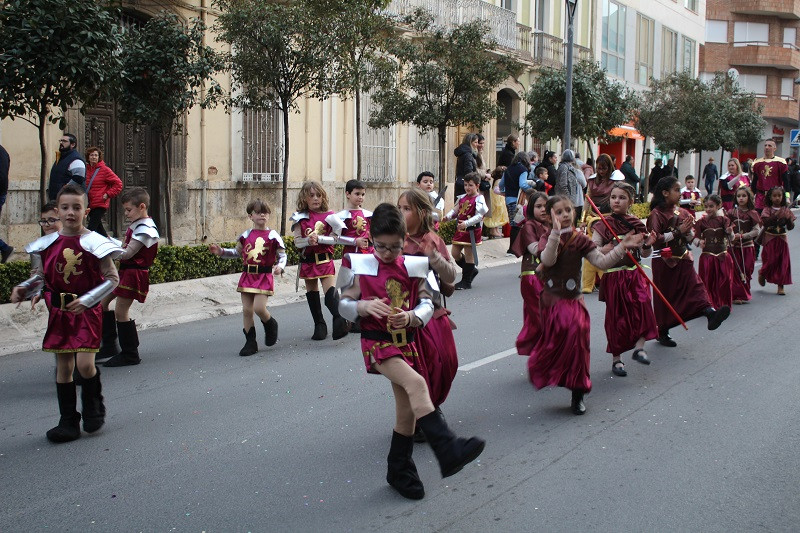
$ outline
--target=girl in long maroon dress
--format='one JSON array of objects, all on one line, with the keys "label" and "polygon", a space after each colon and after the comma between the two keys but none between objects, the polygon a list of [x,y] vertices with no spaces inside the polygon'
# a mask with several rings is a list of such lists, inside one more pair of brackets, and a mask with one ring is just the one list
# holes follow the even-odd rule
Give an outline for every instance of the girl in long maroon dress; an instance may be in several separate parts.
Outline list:
[{"label": "girl in long maroon dress", "polygon": [[435,311],[431,296],[433,288],[429,280],[428,258],[402,255],[406,233],[404,217],[394,205],[383,203],[376,208],[372,216],[371,231],[374,247],[374,254],[349,254],[351,267],[341,267],[337,284],[342,290],[339,306],[342,316],[353,322],[360,320],[361,352],[368,373],[381,374],[391,381],[396,411],[395,423],[387,463],[387,482],[403,496],[410,499],[424,498],[424,489],[412,458],[415,421],[420,426],[435,454],[443,477],[452,476],[479,456],[486,442],[476,437],[466,439],[457,437],[448,426],[443,417],[434,407],[424,377],[414,369],[420,360],[415,345],[415,335],[432,317]]},{"label": "girl in long maroon dress", "polygon": [[[686,246],[692,236],[692,230],[695,219],[693,213],[678,207],[681,195],[679,181],[673,177],[664,177],[657,182],[651,203],[651,211],[647,223],[648,230],[657,234],[654,246],[657,252],[652,262],[653,281],[678,314],[685,322],[701,316],[707,317],[709,330],[717,329],[729,315],[731,308],[724,306],[717,309],[713,307],[703,283],[695,270],[692,255]],[[669,334],[669,329],[680,323],[660,298],[654,298],[654,311],[659,332],[658,343],[668,347],[674,347],[678,345]]]},{"label": "girl in long maroon dress", "polygon": [[[601,279],[599,299],[606,303],[605,328],[607,339],[607,352],[612,354],[612,373],[621,377],[628,375],[620,356],[623,352],[633,349],[632,359],[648,366],[650,361],[644,347],[646,341],[657,338],[657,328],[650,295],[650,289],[643,272],[639,271],[632,260],[625,255],[618,263],[610,268]],[[637,260],[650,255],[655,238],[655,234],[649,234],[645,226],[638,217],[628,214],[629,210],[634,201],[635,191],[632,186],[624,182],[615,182],[610,194],[610,207],[612,214],[607,220],[611,230],[601,221],[596,223],[592,237],[593,242],[605,253],[611,251],[618,243],[621,236],[632,234],[642,234],[646,236],[641,251],[635,249],[632,253]]]},{"label": "girl in long maroon dress", "polygon": [[764,228],[762,239],[763,246],[762,257],[762,265],[758,275],[759,284],[764,287],[766,282],[778,284],[777,294],[785,295],[784,285],[792,284],[790,256],[787,240],[786,232],[793,229],[796,218],[790,209],[782,187],[772,187],[766,196],[768,206],[761,212],[761,217]]},{"label": "girl in long maroon dress", "polygon": [[761,224],[761,219],[755,208],[753,192],[747,187],[740,187],[736,193],[736,207],[725,214],[730,220],[734,235],[732,245],[729,251],[733,259],[734,267],[732,278],[733,304],[740,304],[750,303],[751,295],[751,280],[754,269],[755,258],[754,247],[754,239],[759,235]]},{"label": "girl in long maroon dress", "polygon": [[[434,315],[424,328],[418,329],[415,343],[419,353],[425,364],[420,367],[428,385],[431,399],[437,409],[446,400],[453,381],[457,373],[458,363],[457,351],[453,331],[455,325],[450,318],[450,311],[445,307],[442,295],[449,296],[455,291],[453,285],[456,275],[456,268],[444,242],[433,230],[433,207],[429,197],[422,189],[416,188],[402,192],[398,200],[398,207],[404,216],[408,233],[403,250],[403,254],[427,257],[431,268],[435,274],[440,290],[433,293]],[[415,436],[418,440],[420,435],[415,431]]]},{"label": "girl in long maroon dress", "polygon": [[585,257],[595,266],[604,270],[614,265],[623,257],[626,248],[635,249],[642,245],[643,235],[626,235],[618,245],[607,254],[602,254],[587,236],[573,227],[574,215],[572,202],[564,196],[556,195],[547,200],[546,209],[551,214],[552,230],[540,240],[539,246],[541,263],[539,267],[544,288],[540,298],[541,334],[531,353],[528,363],[529,377],[533,385],[538,389],[548,386],[566,387],[572,391],[571,409],[575,415],[585,414],[584,395],[591,392],[590,367],[590,319],[581,294],[581,260]]},{"label": "girl in long maroon dress", "polygon": [[539,264],[539,241],[550,232],[550,222],[545,208],[547,200],[547,195],[541,192],[534,192],[530,197],[526,205],[526,215],[527,219],[513,243],[511,249],[517,257],[522,257],[520,280],[520,287],[523,303],[523,326],[517,337],[516,342],[517,354],[525,356],[529,356],[541,333],[541,323],[539,309],[539,300],[543,287],[541,279],[536,275],[536,269]]},{"label": "girl in long maroon dress", "polygon": [[735,269],[732,258],[728,251],[728,241],[733,238],[733,231],[728,217],[719,215],[719,211],[722,206],[722,201],[720,196],[711,194],[704,199],[705,215],[696,222],[694,230],[696,244],[703,248],[699,263],[699,275],[705,286],[712,304],[716,307],[731,306],[733,298],[732,287],[732,280]]}]

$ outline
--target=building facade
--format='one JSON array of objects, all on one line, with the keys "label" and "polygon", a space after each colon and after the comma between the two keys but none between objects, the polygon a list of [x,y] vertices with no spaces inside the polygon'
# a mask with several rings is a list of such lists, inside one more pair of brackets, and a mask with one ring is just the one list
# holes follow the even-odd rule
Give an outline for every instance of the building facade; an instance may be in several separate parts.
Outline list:
[{"label": "building facade", "polygon": [[737,155],[743,159],[763,154],[763,142],[769,138],[777,143],[777,155],[788,157],[793,153],[797,156],[797,149],[790,148],[790,129],[797,127],[800,113],[796,83],[800,74],[800,48],[798,44],[798,28],[800,24],[800,3],[793,1],[769,0],[707,0],[707,22],[705,44],[701,49],[700,60],[700,76],[705,79],[712,78],[716,72],[723,72],[737,78],[743,88],[756,94],[758,101],[764,105],[763,115],[767,122],[761,141],[757,146],[741,147]]}]

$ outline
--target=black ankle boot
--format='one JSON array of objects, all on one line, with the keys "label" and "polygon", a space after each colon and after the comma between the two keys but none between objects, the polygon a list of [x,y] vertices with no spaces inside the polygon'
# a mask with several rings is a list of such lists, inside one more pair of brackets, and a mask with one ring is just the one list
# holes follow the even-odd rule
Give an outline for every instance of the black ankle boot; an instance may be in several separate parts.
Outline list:
[{"label": "black ankle boot", "polygon": [[117,322],[117,327],[121,351],[120,353],[104,363],[103,366],[108,367],[115,367],[133,365],[138,365],[141,361],[138,350],[139,342],[134,319],[126,322]]},{"label": "black ankle boot", "polygon": [[278,334],[278,324],[274,317],[270,317],[270,319],[266,322],[262,322],[264,328],[265,334],[265,342],[266,346],[273,346],[277,342]]},{"label": "black ankle boot", "polygon": [[51,442],[58,443],[73,441],[80,437],[80,423],[81,415],[76,411],[77,397],[77,390],[74,382],[67,383],[57,383],[57,393],[60,415],[59,425],[47,431],[46,436]]},{"label": "black ankle boot", "polygon": [[657,342],[662,345],[668,347],[676,347],[677,345],[676,341],[669,335],[669,329],[659,328],[659,335],[657,338]]},{"label": "black ankle boot", "polygon": [[91,378],[84,378],[84,382],[81,390],[81,397],[83,409],[82,417],[84,432],[92,433],[98,430],[103,426],[105,421],[106,411],[102,394],[102,387],[100,379],[100,371],[96,367],[96,374]]},{"label": "black ankle boot", "polygon": [[258,348],[257,344],[255,327],[251,325],[251,328],[247,331],[243,330],[244,336],[245,334],[246,341],[239,353],[239,356],[250,356],[258,352]]},{"label": "black ankle boot", "polygon": [[457,473],[466,465],[478,457],[482,452],[485,446],[485,441],[476,437],[467,439],[458,437],[450,430],[440,412],[434,411],[416,421],[426,436],[428,442],[433,450],[439,464],[442,477],[448,477]]},{"label": "black ankle boot", "polygon": [[584,402],[584,391],[573,390],[572,392],[571,409],[574,415],[582,415],[586,413],[586,408]]},{"label": "black ankle boot", "polygon": [[339,313],[338,304],[339,306],[339,294],[335,287],[330,287],[325,294],[325,305],[332,315],[333,321],[332,339],[337,340],[343,338],[348,334],[348,323]]},{"label": "black ankle boot", "polygon": [[118,342],[117,327],[114,311],[103,311],[102,316],[102,336],[100,349],[95,357],[95,361],[108,358],[113,357],[120,353],[120,347]]},{"label": "black ankle boot", "polygon": [[727,306],[723,306],[718,309],[715,309],[712,307],[707,308],[704,313],[708,320],[708,330],[715,330],[721,325],[723,321],[727,319],[730,313],[730,308]]},{"label": "black ankle boot", "polygon": [[418,475],[417,470],[412,458],[413,446],[413,438],[393,432],[389,453],[387,459],[388,467],[386,481],[405,498],[417,500],[424,498],[424,487]]},{"label": "black ankle boot", "polygon": [[322,312],[320,299],[320,295],[318,291],[310,291],[306,293],[306,297],[309,308],[314,321],[314,333],[311,340],[324,340],[327,336],[327,327]]},{"label": "black ankle boot", "polygon": [[472,280],[474,276],[473,274],[475,270],[475,265],[471,263],[465,263],[462,272],[462,279],[455,286],[455,290],[468,290],[472,288],[471,286]]}]

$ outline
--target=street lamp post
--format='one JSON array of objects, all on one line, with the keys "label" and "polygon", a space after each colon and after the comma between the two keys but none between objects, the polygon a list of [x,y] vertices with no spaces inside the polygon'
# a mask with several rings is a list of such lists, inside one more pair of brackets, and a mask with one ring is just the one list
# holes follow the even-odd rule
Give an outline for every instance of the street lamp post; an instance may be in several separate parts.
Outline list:
[{"label": "street lamp post", "polygon": [[[798,129],[800,129],[800,107],[799,105],[798,114]],[[800,78],[796,78],[794,81],[795,86],[796,85],[800,85]],[[800,159],[800,148],[796,148],[797,152],[797,158]],[[790,141],[791,143],[791,138]]]},{"label": "street lamp post", "polygon": [[574,16],[578,0],[566,0],[566,5],[568,18],[567,39],[566,79],[565,125],[563,141],[564,149],[570,148],[571,138],[572,90],[573,62],[574,26]]}]

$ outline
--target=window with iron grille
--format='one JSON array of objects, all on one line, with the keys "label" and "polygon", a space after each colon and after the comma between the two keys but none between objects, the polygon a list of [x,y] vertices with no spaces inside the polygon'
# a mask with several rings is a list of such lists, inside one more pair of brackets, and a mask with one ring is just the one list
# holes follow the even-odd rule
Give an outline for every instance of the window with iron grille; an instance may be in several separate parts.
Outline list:
[{"label": "window with iron grille", "polygon": [[416,161],[416,169],[409,169],[409,180],[414,181],[419,173],[423,171],[429,171],[434,173],[438,177],[439,160],[438,137],[436,130],[431,130],[424,132],[417,130]]},{"label": "window with iron grille", "polygon": [[254,181],[277,182],[282,180],[284,149],[282,112],[279,108],[275,107],[267,110],[246,110],[242,112],[242,181]]},{"label": "window with iron grille", "polygon": [[373,108],[372,99],[373,91],[365,91],[361,97],[361,180],[367,182],[392,182],[396,180],[396,145],[395,126],[375,129],[368,126],[370,112]]}]

